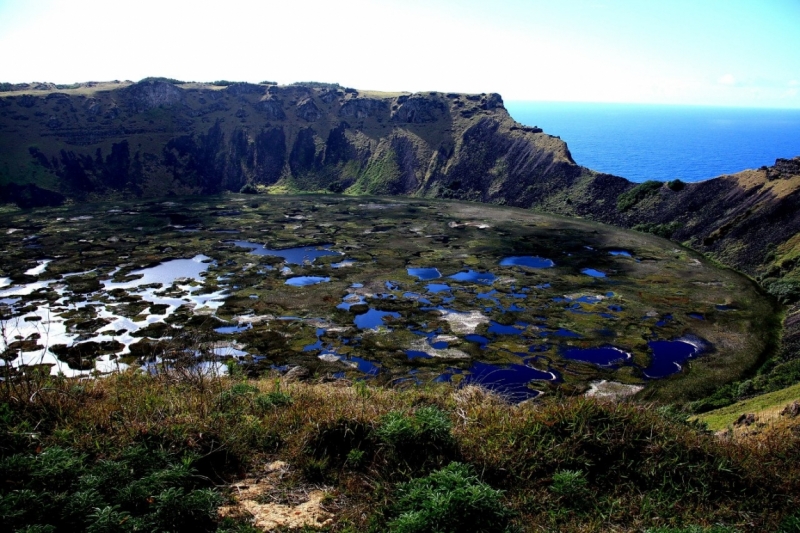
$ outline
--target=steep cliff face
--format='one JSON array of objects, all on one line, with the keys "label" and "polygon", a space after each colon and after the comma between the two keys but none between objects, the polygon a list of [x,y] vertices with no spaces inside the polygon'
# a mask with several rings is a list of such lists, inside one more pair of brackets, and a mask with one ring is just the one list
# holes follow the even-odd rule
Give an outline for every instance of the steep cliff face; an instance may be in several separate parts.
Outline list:
[{"label": "steep cliff face", "polygon": [[585,170],[574,163],[564,142],[533,128],[521,127],[510,118],[499,95],[361,93],[336,87],[279,86],[238,83],[223,87],[148,80],[133,84],[95,84],[66,91],[28,90],[0,94],[0,184],[30,184],[69,198],[109,197],[124,194],[149,195],[237,191],[247,184],[316,191],[441,196],[531,206],[542,196],[571,185]]}]

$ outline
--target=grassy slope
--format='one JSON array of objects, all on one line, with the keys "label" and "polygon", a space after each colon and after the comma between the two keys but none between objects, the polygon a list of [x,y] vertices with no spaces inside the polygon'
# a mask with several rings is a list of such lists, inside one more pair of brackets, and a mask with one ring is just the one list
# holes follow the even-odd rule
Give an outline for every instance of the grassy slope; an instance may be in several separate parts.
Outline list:
[{"label": "grassy slope", "polygon": [[[100,515],[80,509],[107,500],[121,502],[110,512],[119,525],[156,523],[155,530],[164,530],[165,509],[183,513],[185,523],[173,524],[172,531],[213,530],[216,526],[207,522],[208,506],[221,501],[206,492],[167,505],[175,491],[205,490],[249,471],[256,475],[277,459],[288,465],[279,487],[261,503],[302,501],[304,493],[322,488],[334,521],[325,531],[430,531],[424,527],[400,528],[394,506],[400,501],[401,483],[424,476],[455,461],[468,465],[482,483],[503,491],[500,502],[519,531],[644,531],[655,527],[725,524],[729,531],[776,531],[779,523],[795,509],[800,482],[798,436],[788,433],[766,445],[719,439],[647,406],[552,397],[547,401],[513,407],[473,386],[454,392],[448,386],[404,390],[324,384],[284,383],[269,377],[259,380],[206,376],[186,371],[150,376],[132,372],[75,385],[71,381],[36,377],[0,388],[0,469],[4,474],[0,486],[0,520],[9,525],[77,520],[79,527],[99,530]],[[51,451],[72,457],[69,473],[55,480],[47,459]],[[130,462],[147,449],[161,461],[148,471]],[[101,476],[116,464],[145,474],[107,479]],[[433,508],[443,512],[457,495],[450,494]],[[48,513],[37,513],[36,501],[47,501]],[[114,489],[116,483],[132,484],[137,490]],[[88,486],[97,487],[100,493],[85,494]],[[240,524],[247,523],[248,513],[239,514]],[[238,501],[235,492],[228,494],[230,504]],[[8,503],[22,514],[8,514]],[[54,499],[57,482],[63,495]],[[18,499],[23,487],[29,500]],[[460,531],[493,531],[468,527]]]},{"label": "grassy slope", "polygon": [[757,419],[762,422],[776,421],[785,407],[795,401],[800,400],[800,384],[737,402],[729,406],[705,413],[696,417],[700,421],[706,423],[711,430],[716,431],[730,427],[738,420],[741,415],[750,413],[755,414]]}]

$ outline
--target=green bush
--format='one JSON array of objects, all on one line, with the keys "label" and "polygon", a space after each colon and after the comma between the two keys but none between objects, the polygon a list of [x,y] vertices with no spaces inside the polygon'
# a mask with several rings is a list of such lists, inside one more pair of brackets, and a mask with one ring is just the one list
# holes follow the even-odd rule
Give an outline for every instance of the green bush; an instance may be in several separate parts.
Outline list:
[{"label": "green bush", "polygon": [[389,531],[396,533],[474,533],[507,531],[512,513],[502,504],[502,492],[494,489],[480,481],[469,466],[455,462],[442,469],[434,472],[427,476],[397,485],[397,502],[390,511]]},{"label": "green bush", "polygon": [[96,508],[88,517],[88,525],[86,529],[86,533],[114,533],[127,531],[131,531],[130,514],[119,510],[119,506],[107,506],[100,508]]},{"label": "green bush", "polygon": [[305,82],[295,82],[288,85],[291,86],[298,86],[314,88],[325,89],[344,89],[344,87],[337,83],[322,82],[310,81]]},{"label": "green bush", "polygon": [[163,82],[177,85],[178,84],[182,84],[186,83],[185,81],[164,77],[145,77],[137,83],[154,82]]},{"label": "green bush", "polygon": [[399,451],[428,447],[443,447],[451,445],[454,441],[451,432],[452,424],[447,414],[435,407],[421,407],[410,417],[400,412],[394,411],[390,412],[381,419],[380,424],[376,431],[376,436],[384,443]]},{"label": "green bush", "polygon": [[259,395],[255,397],[255,403],[257,408],[264,412],[277,407],[288,405],[292,403],[292,399],[290,395],[281,391],[278,390]]},{"label": "green bush", "polygon": [[656,193],[664,185],[661,181],[649,180],[635,186],[629,190],[619,195],[617,199],[617,207],[618,211],[623,212],[629,209],[647,197]]},{"label": "green bush", "polygon": [[[188,461],[182,461],[160,449],[133,446],[128,448],[117,459],[92,462],[86,456],[68,448],[50,447],[37,454],[17,454],[0,458],[0,529],[12,531],[85,531],[97,533],[135,531],[205,531],[213,530],[217,507],[221,504],[220,494],[205,486],[209,481],[196,475]],[[10,484],[6,479],[16,480]]]},{"label": "green bush", "polygon": [[769,293],[776,297],[780,302],[786,305],[797,302],[800,298],[800,282],[793,280],[784,280],[769,282],[765,280],[763,284]]},{"label": "green bush", "polygon": [[669,239],[676,231],[682,227],[682,223],[675,221],[661,224],[653,223],[644,223],[633,226],[633,230],[652,234]]},{"label": "green bush", "polygon": [[679,191],[684,189],[686,185],[686,183],[679,179],[677,179],[666,182],[668,188],[673,191]]},{"label": "green bush", "polygon": [[382,442],[396,448],[401,448],[412,444],[417,438],[418,432],[414,424],[413,419],[399,412],[393,411],[383,417],[377,430],[376,435]]},{"label": "green bush", "polygon": [[354,468],[360,468],[364,464],[366,456],[365,452],[362,450],[356,449],[352,449],[348,452],[346,460],[346,464]]}]

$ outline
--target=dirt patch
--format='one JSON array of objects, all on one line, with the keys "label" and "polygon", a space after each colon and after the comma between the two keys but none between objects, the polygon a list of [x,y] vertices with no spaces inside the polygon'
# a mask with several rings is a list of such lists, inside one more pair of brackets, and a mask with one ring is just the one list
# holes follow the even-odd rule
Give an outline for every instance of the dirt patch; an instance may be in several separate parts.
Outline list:
[{"label": "dirt patch", "polygon": [[289,466],[281,461],[276,461],[266,466],[265,471],[261,476],[250,477],[232,485],[235,500],[234,504],[221,507],[218,512],[220,517],[232,517],[251,516],[253,525],[265,531],[272,531],[278,528],[298,529],[306,527],[326,527],[332,523],[334,515],[323,508],[328,493],[321,487],[302,487],[289,491],[280,488],[280,482],[288,474]]},{"label": "dirt patch", "polygon": [[591,397],[615,399],[620,399],[632,396],[642,390],[645,387],[638,385],[634,385],[604,380],[589,383],[591,389],[585,393],[586,397]]}]

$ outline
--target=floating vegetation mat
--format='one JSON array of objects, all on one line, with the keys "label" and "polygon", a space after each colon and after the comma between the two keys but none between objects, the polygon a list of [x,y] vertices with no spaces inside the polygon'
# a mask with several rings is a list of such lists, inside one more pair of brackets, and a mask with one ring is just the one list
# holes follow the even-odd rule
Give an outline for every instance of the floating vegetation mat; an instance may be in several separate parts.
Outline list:
[{"label": "floating vegetation mat", "polygon": [[660,238],[593,223],[480,204],[393,198],[234,196],[84,205],[4,215],[0,235],[0,312],[2,316],[2,369],[6,376],[36,368],[69,375],[105,373],[136,364],[148,369],[180,364],[211,372],[224,372],[231,361],[254,373],[302,365],[313,376],[371,380],[400,387],[433,382],[480,383],[519,401],[547,391],[586,392],[598,380],[643,387],[654,394],[700,395],[751,370],[759,361],[775,331],[776,309],[751,281],[731,271],[718,268],[692,252]]}]

